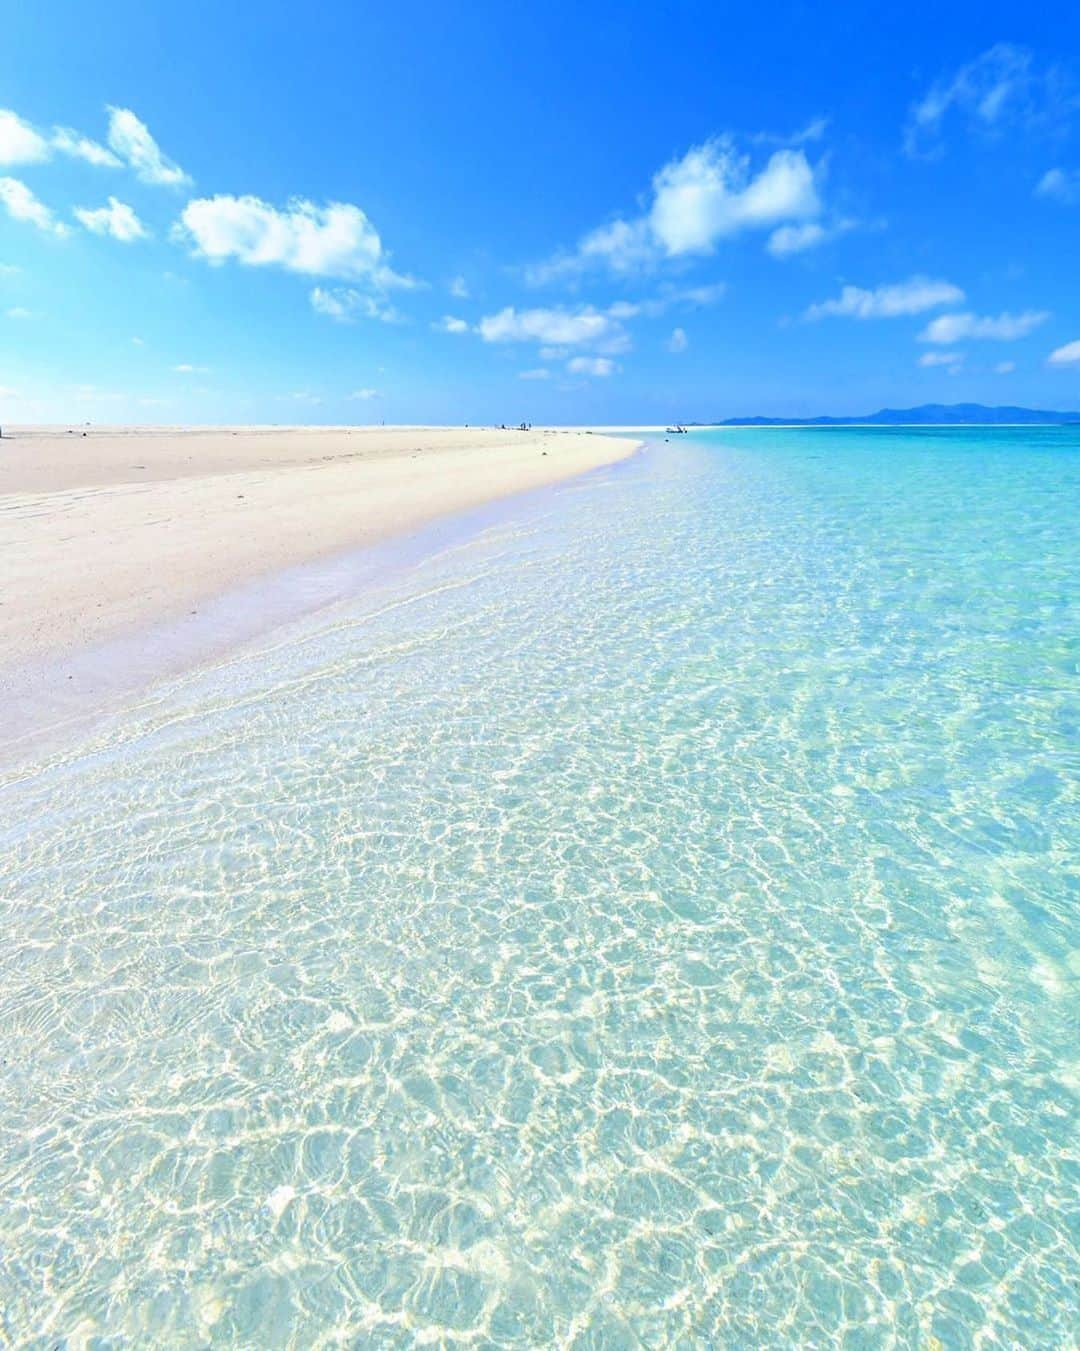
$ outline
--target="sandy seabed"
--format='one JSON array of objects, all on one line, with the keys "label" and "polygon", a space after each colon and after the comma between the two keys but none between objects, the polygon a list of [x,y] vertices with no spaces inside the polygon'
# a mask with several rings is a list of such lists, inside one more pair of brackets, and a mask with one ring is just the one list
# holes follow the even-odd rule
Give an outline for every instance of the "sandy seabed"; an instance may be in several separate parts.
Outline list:
[{"label": "sandy seabed", "polygon": [[407,534],[433,521],[617,461],[632,453],[636,442],[577,429],[508,430],[484,427],[319,427],[117,428],[14,427],[0,441],[0,555],[4,565],[0,601],[0,694],[13,708],[31,696],[47,705],[49,688],[68,691],[65,682],[88,683],[82,654],[117,641],[137,649],[140,632],[190,616],[222,594],[304,563]]}]

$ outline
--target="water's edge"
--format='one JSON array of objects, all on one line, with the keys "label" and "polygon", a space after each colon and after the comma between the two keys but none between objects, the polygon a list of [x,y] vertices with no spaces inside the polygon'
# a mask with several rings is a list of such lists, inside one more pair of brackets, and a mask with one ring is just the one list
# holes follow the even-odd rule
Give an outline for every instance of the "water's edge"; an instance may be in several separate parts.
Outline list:
[{"label": "water's edge", "polygon": [[62,658],[3,669],[5,719],[0,737],[0,775],[23,771],[44,757],[68,750],[158,691],[216,665],[256,655],[261,648],[301,638],[331,622],[338,607],[359,603],[431,558],[459,546],[533,508],[541,509],[575,486],[621,471],[657,445],[658,438],[622,432],[613,434],[638,443],[625,458],[539,487],[492,499],[482,505],[438,517],[424,525],[373,543],[322,555],[223,590],[187,616],[154,622]]}]

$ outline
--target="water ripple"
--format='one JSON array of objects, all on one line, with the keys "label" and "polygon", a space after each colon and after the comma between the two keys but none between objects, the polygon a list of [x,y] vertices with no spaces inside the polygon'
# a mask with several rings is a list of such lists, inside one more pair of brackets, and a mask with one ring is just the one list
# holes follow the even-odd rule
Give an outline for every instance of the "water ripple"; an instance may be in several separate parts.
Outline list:
[{"label": "water ripple", "polygon": [[16,1345],[65,1345],[1068,1346],[1077,1338],[1077,955],[1079,444],[1073,432],[983,433],[771,433],[691,439],[542,499],[468,544],[431,559],[309,635],[177,684],[80,749],[10,779],[1,795],[0,1335]]}]

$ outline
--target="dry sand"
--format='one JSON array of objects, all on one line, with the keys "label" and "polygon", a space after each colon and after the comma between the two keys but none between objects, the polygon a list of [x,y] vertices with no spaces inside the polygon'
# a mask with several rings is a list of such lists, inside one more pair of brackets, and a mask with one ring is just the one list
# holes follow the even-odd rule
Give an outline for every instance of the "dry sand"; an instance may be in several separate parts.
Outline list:
[{"label": "dry sand", "polygon": [[576,430],[507,431],[487,428],[299,428],[127,429],[5,428],[0,444],[0,695],[13,692],[14,673],[60,667],[83,650],[139,633],[140,627],[186,616],[218,594],[291,566],[408,532],[440,517],[611,463],[633,453],[635,442]]}]

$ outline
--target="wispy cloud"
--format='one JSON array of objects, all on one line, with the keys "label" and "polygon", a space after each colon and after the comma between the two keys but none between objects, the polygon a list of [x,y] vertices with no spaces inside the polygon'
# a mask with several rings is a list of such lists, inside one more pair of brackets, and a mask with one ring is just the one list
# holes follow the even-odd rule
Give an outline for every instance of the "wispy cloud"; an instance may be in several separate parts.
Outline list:
[{"label": "wispy cloud", "polygon": [[174,372],[184,374],[204,374],[209,373],[209,368],[202,366],[185,363],[181,363],[176,365],[172,368]]},{"label": "wispy cloud", "polygon": [[861,319],[890,318],[915,315],[940,306],[959,303],[965,299],[963,290],[949,282],[914,275],[905,281],[866,289],[851,285],[843,286],[839,297],[812,305],[804,312],[804,319],[815,320],[830,316],[846,316]]},{"label": "wispy cloud", "polygon": [[821,116],[812,119],[798,130],[788,135],[766,132],[755,133],[747,138],[753,144],[796,146],[821,141],[829,125],[829,118]]},{"label": "wispy cloud", "polygon": [[450,315],[445,315],[439,320],[432,323],[431,327],[435,330],[452,334],[463,334],[468,332],[470,326],[466,320]]},{"label": "wispy cloud", "polygon": [[12,110],[0,109],[0,165],[33,164],[48,160],[56,152],[81,159],[100,167],[119,167],[121,161],[104,146],[69,128],[57,127],[50,133],[35,127]]},{"label": "wispy cloud", "polygon": [[647,267],[656,262],[657,251],[649,233],[646,220],[638,220],[632,223],[618,220],[590,232],[581,239],[575,251],[559,253],[546,261],[526,265],[525,278],[530,285],[540,286],[552,282],[575,278],[592,268],[605,268],[624,275]]},{"label": "wispy cloud", "polygon": [[1070,204],[1080,201],[1080,170],[1064,170],[1060,168],[1053,168],[1045,173],[1036,186],[1034,193],[1038,196]]},{"label": "wispy cloud", "polygon": [[404,323],[404,316],[393,306],[382,302],[369,295],[351,288],[329,288],[315,287],[309,294],[310,303],[315,311],[339,322],[349,323],[358,318],[367,318],[389,323]]},{"label": "wispy cloud", "polygon": [[468,299],[470,294],[468,286],[464,277],[459,275],[453,278],[449,284],[448,289],[451,296],[458,299]]},{"label": "wispy cloud", "polygon": [[62,154],[81,159],[88,163],[97,167],[120,168],[122,163],[118,156],[97,142],[69,128],[54,128],[50,144]]},{"label": "wispy cloud", "polygon": [[[573,355],[572,349],[592,349],[592,353],[607,359],[630,350],[633,342],[626,326],[629,321],[639,318],[657,318],[672,309],[698,309],[714,303],[722,297],[726,288],[722,282],[696,287],[681,287],[667,283],[657,294],[640,299],[615,301],[603,310],[595,306],[518,308],[509,306],[494,314],[482,317],[474,329],[484,341],[491,343],[537,343],[541,360],[547,362],[563,360]],[[684,351],[689,341],[683,328],[676,328],[668,340],[672,351]],[[600,373],[583,367],[581,373]]]},{"label": "wispy cloud", "polygon": [[594,345],[611,339],[622,332],[619,322],[609,314],[588,306],[573,310],[561,308],[538,308],[519,310],[511,306],[480,320],[476,330],[485,341],[491,343],[516,342],[534,342],[556,346]]},{"label": "wispy cloud", "polygon": [[1056,349],[1048,356],[1048,364],[1055,367],[1080,366],[1080,340],[1075,340]]},{"label": "wispy cloud", "polygon": [[666,283],[661,286],[656,294],[632,301],[624,300],[616,301],[608,307],[606,313],[613,318],[628,319],[640,316],[656,318],[673,309],[702,309],[718,302],[726,293],[726,284],[722,282],[694,287],[684,287]]},{"label": "wispy cloud", "polygon": [[416,285],[412,279],[393,272],[379,235],[364,212],[356,205],[332,202],[322,207],[304,199],[293,199],[281,210],[257,197],[222,195],[191,200],[184,208],[174,237],[190,244],[195,255],[217,264],[232,259],[249,266],[273,266],[308,275],[365,281],[379,288]]},{"label": "wispy cloud", "polygon": [[550,371],[546,368],[541,367],[523,370],[519,372],[519,378],[525,380],[546,380],[550,378]]},{"label": "wispy cloud", "polygon": [[0,177],[0,204],[13,220],[30,224],[44,233],[62,236],[68,233],[68,227],[57,221],[51,209],[41,202],[22,181],[10,177]]},{"label": "wispy cloud", "polygon": [[969,339],[1009,341],[1024,337],[1051,317],[1047,311],[1028,310],[1018,314],[1005,312],[997,316],[979,316],[969,312],[943,315],[931,321],[918,336],[918,341],[945,345]]},{"label": "wispy cloud", "polygon": [[807,250],[824,242],[828,236],[826,230],[819,222],[812,221],[797,225],[787,225],[779,227],[771,234],[766,246],[769,252],[775,256],[782,257]]},{"label": "wispy cloud", "polygon": [[5,316],[10,319],[21,320],[28,319],[33,317],[31,311],[23,307],[16,306],[8,309]]},{"label": "wispy cloud", "polygon": [[673,353],[678,354],[686,351],[689,345],[689,341],[686,333],[684,329],[676,326],[673,330],[666,344],[669,351]]},{"label": "wispy cloud", "polygon": [[109,137],[110,149],[73,128],[57,126],[48,131],[34,126],[12,110],[0,108],[0,165],[42,163],[57,154],[79,159],[93,166],[116,169],[127,163],[141,180],[151,183],[182,185],[190,181],[186,174],[164,156],[146,127],[129,109],[110,109]]},{"label": "wispy cloud", "polygon": [[963,353],[953,351],[945,352],[930,351],[923,354],[918,358],[918,366],[923,367],[945,367],[955,372],[963,362],[964,358]]},{"label": "wispy cloud", "polygon": [[638,317],[657,318],[674,309],[701,309],[718,302],[726,292],[726,284],[720,283],[696,287],[678,287],[668,283],[661,287],[656,294],[636,300],[619,300],[607,307],[606,314],[615,319],[626,320]]},{"label": "wispy cloud", "polygon": [[47,138],[11,110],[0,109],[0,165],[8,166],[41,162],[49,157],[51,147]]},{"label": "wispy cloud", "polygon": [[353,401],[368,401],[382,397],[380,391],[374,388],[364,387],[353,391],[346,396],[347,399]]},{"label": "wispy cloud", "polygon": [[191,182],[190,178],[177,164],[165,156],[146,126],[130,109],[109,107],[108,143],[114,153],[130,167],[141,181],[149,184],[180,187]]},{"label": "wispy cloud", "polygon": [[148,231],[138,217],[132,207],[110,195],[107,206],[99,208],[73,208],[73,214],[88,231],[101,235],[107,235],[121,242],[128,243],[148,237]]},{"label": "wispy cloud", "polygon": [[939,154],[945,124],[951,117],[963,122],[968,128],[992,134],[1011,124],[1030,126],[1053,122],[1077,103],[1065,75],[1056,66],[1040,67],[1029,49],[1009,43],[998,43],[952,73],[936,81],[922,98],[911,107],[905,134],[905,149],[912,156]]},{"label": "wispy cloud", "polygon": [[783,258],[815,248],[856,228],[858,222],[849,218],[843,218],[826,225],[818,221],[810,221],[798,224],[780,226],[771,233],[766,245],[767,249],[773,256]]},{"label": "wispy cloud", "polygon": [[611,375],[617,368],[614,361],[606,357],[597,357],[579,356],[570,359],[567,363],[567,369],[571,374],[586,375],[603,378]]},{"label": "wispy cloud", "polygon": [[1014,372],[1016,368],[1016,362],[1009,360],[1005,360],[997,363],[994,367],[995,374],[1008,374]]},{"label": "wispy cloud", "polygon": [[783,223],[805,221],[820,215],[821,208],[815,171],[801,149],[786,148],[775,152],[755,173],[749,156],[738,151],[731,137],[715,137],[671,161],[653,176],[651,201],[645,214],[629,219],[617,219],[586,234],[574,250],[526,268],[526,279],[535,284],[576,277],[591,268],[605,268],[617,274],[628,274],[664,260],[711,254],[721,240],[749,230],[773,228]]}]

